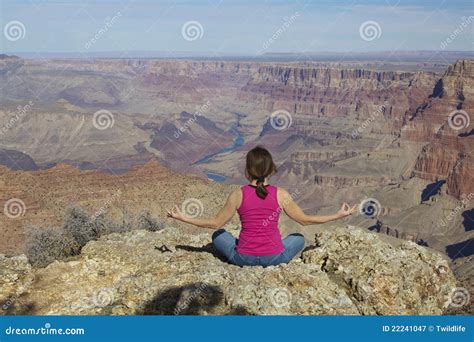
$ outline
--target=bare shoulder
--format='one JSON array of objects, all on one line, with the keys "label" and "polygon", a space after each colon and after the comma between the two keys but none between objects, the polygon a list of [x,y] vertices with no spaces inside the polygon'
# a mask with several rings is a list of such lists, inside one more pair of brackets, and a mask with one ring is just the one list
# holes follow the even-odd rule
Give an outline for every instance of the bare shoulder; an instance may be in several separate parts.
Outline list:
[{"label": "bare shoulder", "polygon": [[242,199],[242,192],[240,188],[233,190],[229,195],[228,200],[231,204],[237,208],[240,206]]},{"label": "bare shoulder", "polygon": [[286,189],[279,187],[277,189],[277,195],[278,201],[280,206],[283,207],[287,204],[288,204],[288,201],[292,199],[291,195],[289,193]]},{"label": "bare shoulder", "polygon": [[286,189],[279,187],[278,186],[277,191],[278,197],[282,199],[286,198],[286,197],[291,195],[289,193]]}]

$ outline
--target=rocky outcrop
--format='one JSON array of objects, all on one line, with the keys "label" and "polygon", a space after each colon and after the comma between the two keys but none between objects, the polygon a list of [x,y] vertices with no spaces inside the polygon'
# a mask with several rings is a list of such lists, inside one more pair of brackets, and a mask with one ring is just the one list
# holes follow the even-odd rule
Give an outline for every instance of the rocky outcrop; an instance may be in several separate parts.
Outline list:
[{"label": "rocky outcrop", "polygon": [[410,242],[394,247],[380,239],[378,235],[353,228],[334,228],[316,234],[313,246],[308,247],[302,254],[302,258],[288,264],[265,268],[259,267],[240,267],[227,264],[214,255],[209,233],[194,235],[185,234],[182,230],[170,227],[155,233],[139,230],[121,234],[108,235],[83,247],[81,255],[69,261],[55,262],[44,268],[32,270],[24,257],[0,258],[1,269],[0,289],[4,312],[11,314],[109,314],[120,315],[143,314],[255,314],[336,315],[373,314],[441,314],[455,281],[447,262],[437,253]]},{"label": "rocky outcrop", "polygon": [[458,163],[454,166],[447,179],[447,193],[459,199],[465,196],[469,196],[474,193],[474,175],[472,171],[474,168],[474,157],[471,155],[466,155],[458,161]]},{"label": "rocky outcrop", "polygon": [[[433,90],[433,94],[412,113],[407,118],[407,122],[401,131],[402,142],[419,142],[426,143],[414,167],[414,174],[422,179],[435,180],[450,178],[448,184],[447,193],[458,198],[463,194],[467,194],[473,191],[472,178],[466,170],[474,161],[472,155],[472,147],[474,143],[474,121],[472,117],[474,110],[474,60],[460,60],[450,66],[443,76],[436,84]],[[466,180],[462,179],[464,175]]]}]

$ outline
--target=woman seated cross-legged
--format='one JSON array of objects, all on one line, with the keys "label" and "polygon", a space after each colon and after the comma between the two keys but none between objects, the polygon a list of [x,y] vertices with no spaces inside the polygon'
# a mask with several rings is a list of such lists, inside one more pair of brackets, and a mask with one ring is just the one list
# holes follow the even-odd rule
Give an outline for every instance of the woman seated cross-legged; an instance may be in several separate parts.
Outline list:
[{"label": "woman seated cross-legged", "polygon": [[[264,148],[258,146],[247,153],[245,174],[250,183],[232,192],[229,196],[224,206],[214,218],[191,218],[182,213],[177,205],[167,213],[169,217],[203,228],[220,229],[215,231],[212,237],[214,248],[227,259],[230,263],[241,266],[267,266],[287,263],[302,251],[304,244],[304,237],[300,234],[291,234],[282,239],[279,229],[279,217],[282,210],[293,220],[303,225],[318,224],[336,220],[352,214],[355,210],[355,206],[351,208],[348,204],[344,203],[341,208],[336,214],[323,216],[317,215],[307,215],[296,203],[290,194],[284,189],[270,185],[267,180],[277,171],[270,152]],[[238,240],[228,232],[220,228],[230,221],[236,212],[240,215],[241,230]]]}]

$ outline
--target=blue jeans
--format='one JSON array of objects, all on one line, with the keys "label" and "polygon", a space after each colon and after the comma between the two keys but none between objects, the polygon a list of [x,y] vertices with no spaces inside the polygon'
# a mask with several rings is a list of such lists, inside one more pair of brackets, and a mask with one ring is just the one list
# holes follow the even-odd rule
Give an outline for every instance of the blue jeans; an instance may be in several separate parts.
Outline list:
[{"label": "blue jeans", "polygon": [[231,263],[240,266],[267,266],[276,265],[289,262],[300,252],[301,252],[304,246],[304,236],[300,234],[291,234],[282,240],[284,248],[283,253],[266,256],[255,256],[238,253],[236,250],[237,239],[228,232],[221,228],[212,235],[213,247]]}]

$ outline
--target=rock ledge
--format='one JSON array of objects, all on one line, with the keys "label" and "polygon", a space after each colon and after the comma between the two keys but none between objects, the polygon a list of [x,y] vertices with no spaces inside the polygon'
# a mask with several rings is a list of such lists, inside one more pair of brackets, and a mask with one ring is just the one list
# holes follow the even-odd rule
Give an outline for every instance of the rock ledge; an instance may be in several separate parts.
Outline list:
[{"label": "rock ledge", "polygon": [[315,234],[314,246],[307,247],[300,257],[289,264],[272,267],[238,267],[224,263],[213,254],[209,232],[198,235],[185,235],[180,229],[168,228],[155,233],[139,230],[121,234],[112,234],[87,244],[79,257],[63,262],[55,262],[42,269],[32,269],[24,256],[9,258],[0,256],[0,302],[6,314],[41,314],[54,315],[77,314],[100,315],[164,314],[175,315],[196,314],[316,315],[359,315],[441,314],[448,297],[455,285],[455,279],[447,261],[437,253],[409,242],[394,248],[375,234],[355,228],[335,228]]}]

